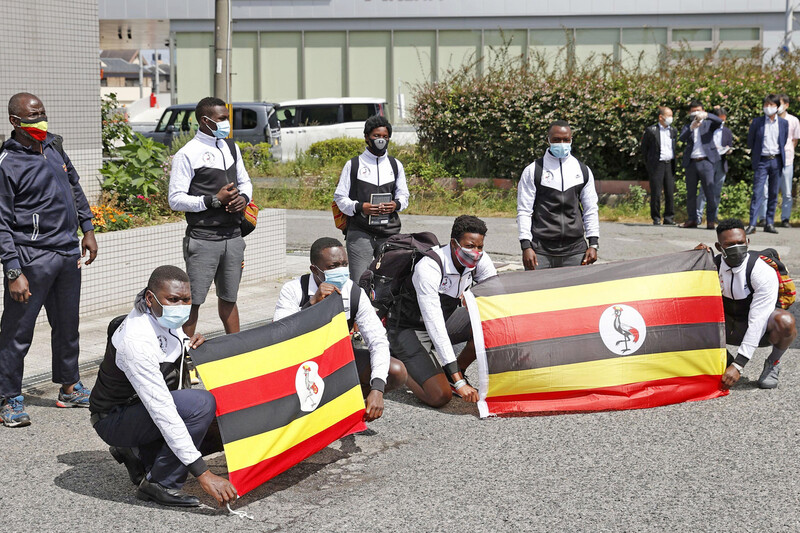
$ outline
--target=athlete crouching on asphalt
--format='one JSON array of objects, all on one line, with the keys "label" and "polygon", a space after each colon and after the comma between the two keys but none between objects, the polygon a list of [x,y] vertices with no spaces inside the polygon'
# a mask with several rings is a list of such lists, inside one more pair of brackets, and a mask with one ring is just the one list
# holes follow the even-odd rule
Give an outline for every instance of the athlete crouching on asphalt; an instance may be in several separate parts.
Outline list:
[{"label": "athlete crouching on asphalt", "polygon": [[[199,450],[204,445],[211,448],[204,440],[215,417],[215,398],[205,390],[179,389],[188,381],[183,363],[185,346],[196,348],[204,342],[203,335],[196,334],[189,338],[181,328],[188,318],[192,303],[189,279],[185,271],[173,266],[161,266],[154,270],[145,289],[137,295],[133,309],[120,324],[109,341],[90,399],[91,423],[101,439],[111,446],[110,451],[118,462],[124,462],[132,482],[138,485],[137,498],[170,506],[189,507],[200,506],[200,499],[180,491],[190,472],[197,478],[202,488],[221,505],[236,500],[235,488],[226,480],[210,472]],[[221,445],[207,452],[221,451]]]},{"label": "athlete crouching on asphalt", "polygon": [[[772,351],[765,362],[757,384],[762,388],[777,388],[780,366],[780,358],[797,336],[795,321],[791,313],[777,307],[779,284],[775,270],[757,257],[751,258],[756,252],[748,252],[749,241],[742,221],[738,219],[727,219],[720,222],[716,228],[718,242],[714,245],[722,255],[719,271],[725,317],[726,344],[739,346],[736,358],[729,357],[728,366],[722,378],[723,387],[729,388],[739,380],[744,367],[752,357],[756,347],[772,346]],[[754,261],[748,287],[746,270],[750,261]],[[701,243],[695,248],[711,251],[710,247]]]},{"label": "athlete crouching on asphalt", "polygon": [[[282,287],[273,318],[279,320],[317,303],[335,292],[342,295],[345,312],[350,330],[355,323],[368,349],[363,349],[354,343],[355,360],[361,384],[366,396],[366,406],[365,421],[370,422],[382,416],[384,407],[383,395],[385,390],[390,390],[405,385],[407,377],[406,369],[401,362],[390,356],[389,343],[384,328],[364,290],[353,283],[349,276],[348,254],[340,241],[328,237],[317,239],[312,245],[310,255],[310,273],[288,282]],[[359,300],[353,303],[355,296]]]},{"label": "athlete crouching on asphalt", "polygon": [[[417,263],[412,278],[418,308],[410,314],[417,320],[409,320],[405,313],[401,319],[392,315],[394,308],[388,315],[390,348],[395,356],[404,363],[409,375],[407,385],[420,400],[433,407],[442,407],[451,400],[453,392],[470,402],[478,402],[478,392],[464,379],[464,370],[476,357],[467,308],[461,306],[463,294],[474,282],[479,283],[498,274],[489,255],[483,252],[487,227],[483,221],[473,216],[461,215],[453,223],[450,243],[434,250],[439,261],[427,255]],[[452,344],[468,343],[457,359]]]}]

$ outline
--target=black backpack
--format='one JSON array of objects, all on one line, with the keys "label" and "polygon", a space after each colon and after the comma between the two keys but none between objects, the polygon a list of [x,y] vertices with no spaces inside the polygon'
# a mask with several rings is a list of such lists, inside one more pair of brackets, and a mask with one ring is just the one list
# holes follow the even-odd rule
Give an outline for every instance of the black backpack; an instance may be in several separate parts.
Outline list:
[{"label": "black backpack", "polygon": [[[751,277],[752,271],[757,260],[761,260],[775,270],[779,281],[779,287],[776,307],[788,310],[795,301],[796,290],[794,282],[791,278],[785,265],[781,260],[777,250],[770,248],[759,251],[749,251],[745,273],[747,286],[752,291]],[[718,254],[713,259],[718,271],[721,265],[722,255]]]},{"label": "black backpack", "polygon": [[392,235],[380,248],[379,253],[359,280],[359,284],[367,293],[380,318],[386,317],[391,310],[398,323],[416,323],[420,320],[416,294],[412,282],[412,276],[416,265],[423,257],[432,257],[443,271],[442,261],[433,249],[441,245],[436,236],[430,232],[420,232],[420,233]]},{"label": "black backpack", "polygon": [[[350,318],[348,321],[348,328],[352,331],[356,316],[358,312],[360,300],[360,292],[361,288],[355,281],[352,285],[350,296]],[[302,294],[300,305],[301,308],[305,308],[310,302],[310,297],[308,294],[308,289],[310,282],[310,274],[305,274],[300,277],[300,281]]]}]

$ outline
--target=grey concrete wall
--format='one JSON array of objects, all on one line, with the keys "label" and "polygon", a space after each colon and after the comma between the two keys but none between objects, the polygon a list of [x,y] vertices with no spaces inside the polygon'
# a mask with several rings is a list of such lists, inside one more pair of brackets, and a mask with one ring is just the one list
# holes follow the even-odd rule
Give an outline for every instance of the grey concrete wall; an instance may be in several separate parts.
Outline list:
[{"label": "grey concrete wall", "polygon": [[99,21],[97,0],[72,0],[68,1],[27,0],[2,2],[3,27],[0,31],[0,119],[5,126],[0,127],[0,137],[7,138],[12,130],[4,108],[10,96],[18,92],[30,92],[40,97],[47,111],[50,131],[63,136],[65,150],[72,160],[82,179],[82,186],[92,204],[100,192],[99,168],[102,162],[100,111]]},{"label": "grey concrete wall", "polygon": [[[186,228],[185,221],[155,226],[97,234],[99,252],[96,261],[82,270],[81,316],[99,315],[131,306],[137,293],[145,287],[152,270],[158,266],[169,264],[186,269],[181,248]],[[260,211],[257,230],[246,237],[245,261],[242,284],[273,279],[286,275],[286,234],[285,209],[264,209]],[[36,323],[47,322],[43,310]],[[2,290],[0,286],[0,310],[2,310]],[[246,298],[246,294],[240,292],[240,297]]]}]

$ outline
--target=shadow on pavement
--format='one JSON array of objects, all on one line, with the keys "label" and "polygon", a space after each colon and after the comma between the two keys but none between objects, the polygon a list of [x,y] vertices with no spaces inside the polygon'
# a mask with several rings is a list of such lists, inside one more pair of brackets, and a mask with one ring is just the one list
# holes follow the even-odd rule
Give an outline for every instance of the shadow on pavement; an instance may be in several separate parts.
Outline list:
[{"label": "shadow on pavement", "polygon": [[[117,463],[108,452],[92,450],[66,453],[57,457],[59,463],[72,467],[54,479],[55,485],[65,490],[93,498],[144,507],[161,507],[154,503],[141,501],[136,498],[136,489],[130,481],[124,466]],[[292,487],[326,467],[361,451],[355,443],[355,437],[351,435],[341,439],[341,451],[328,447],[242,497],[235,505],[237,509]],[[218,509],[215,502],[203,490],[197,481],[190,476],[183,489],[186,493],[199,497],[204,504],[197,508],[185,508],[163,507],[167,510],[205,515],[213,515],[227,512],[226,508]],[[223,453],[206,459],[211,472],[227,478],[227,466]]]},{"label": "shadow on pavement", "polygon": [[455,396],[452,399],[448,404],[441,408],[434,408],[427,405],[422,402],[407,389],[396,389],[386,393],[385,399],[399,403],[444,414],[457,416],[470,415],[478,418],[478,411],[476,405],[467,402]]}]

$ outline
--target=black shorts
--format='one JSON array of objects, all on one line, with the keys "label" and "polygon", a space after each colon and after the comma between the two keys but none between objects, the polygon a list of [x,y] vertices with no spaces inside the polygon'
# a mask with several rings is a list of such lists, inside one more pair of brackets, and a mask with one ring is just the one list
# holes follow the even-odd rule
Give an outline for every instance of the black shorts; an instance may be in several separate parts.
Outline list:
[{"label": "black shorts", "polygon": [[[388,332],[391,353],[396,358],[403,362],[409,375],[417,383],[421,385],[427,380],[443,371],[437,357],[431,340],[426,330],[390,328]],[[459,306],[446,322],[447,331],[451,344],[457,344],[472,340],[472,332],[467,309]]]},{"label": "black shorts", "polygon": [[[748,324],[747,320],[736,320],[726,314],[725,328],[726,334],[726,344],[740,346],[748,328]],[[760,340],[758,346],[761,347],[766,347],[771,346],[769,339],[769,333],[767,330]]]}]

